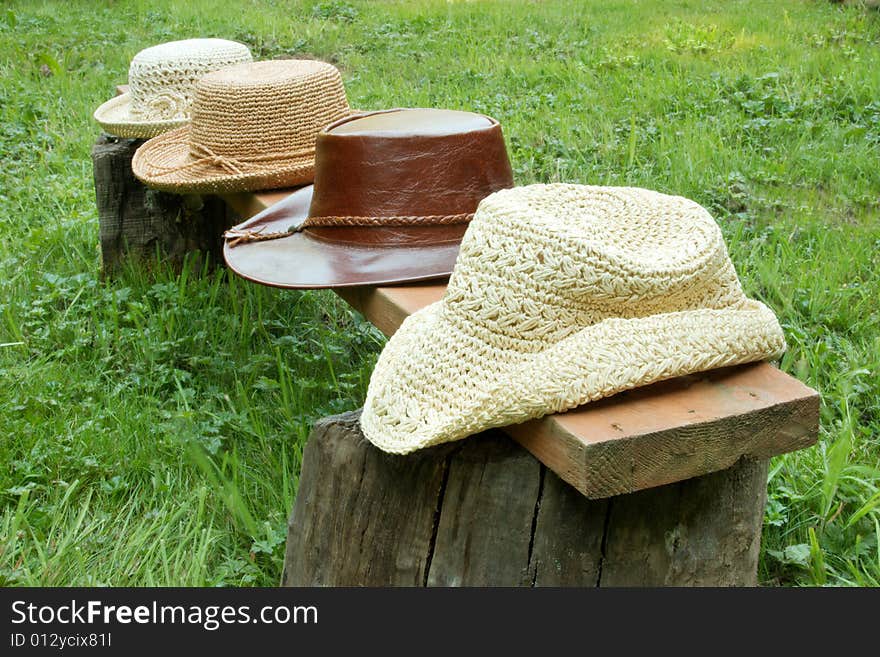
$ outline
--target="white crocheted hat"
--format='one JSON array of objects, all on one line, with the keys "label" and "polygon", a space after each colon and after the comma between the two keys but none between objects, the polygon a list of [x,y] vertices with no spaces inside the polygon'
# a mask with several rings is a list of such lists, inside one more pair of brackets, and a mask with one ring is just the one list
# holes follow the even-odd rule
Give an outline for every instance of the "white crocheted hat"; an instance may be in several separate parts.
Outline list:
[{"label": "white crocheted hat", "polygon": [[527,186],[496,192],[482,201],[467,231],[444,298],[407,318],[385,346],[373,373],[360,423],[367,439],[386,452],[403,453],[561,411],[638,386],[699,371],[780,356],[785,348],[783,333],[771,309],[744,296],[718,226],[705,209],[688,199],[640,189],[557,184]]},{"label": "white crocheted hat", "polygon": [[244,44],[221,39],[208,38],[168,42],[142,50],[131,61],[128,78],[129,92],[106,101],[94,112],[94,118],[106,132],[120,137],[137,138],[150,138],[189,122],[195,84],[205,74],[228,66],[252,61],[251,51]]}]

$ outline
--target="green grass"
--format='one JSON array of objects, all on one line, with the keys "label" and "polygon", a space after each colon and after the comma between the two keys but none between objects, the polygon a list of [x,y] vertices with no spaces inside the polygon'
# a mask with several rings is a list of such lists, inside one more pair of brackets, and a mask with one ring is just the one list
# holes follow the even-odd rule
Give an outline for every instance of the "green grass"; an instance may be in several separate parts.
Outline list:
[{"label": "green grass", "polygon": [[638,185],[692,197],[717,215],[747,291],[777,310],[790,346],[780,366],[822,392],[822,430],[818,446],[773,460],[760,572],[764,584],[879,585],[880,573],[880,14],[818,0],[606,0],[602,2],[236,2],[219,11],[212,2],[143,2],[12,2],[0,11],[0,585],[274,584],[279,580],[287,513],[295,496],[302,446],[314,418],[359,406],[382,339],[328,292],[282,292],[248,284],[223,272],[129,269],[111,281],[101,281],[89,148],[99,132],[90,114],[126,76],[129,58],[143,47],[179,37],[222,36],[247,42],[259,57],[312,55],[339,65],[354,107],[435,106],[483,111],[502,120],[518,184],[545,181]]}]

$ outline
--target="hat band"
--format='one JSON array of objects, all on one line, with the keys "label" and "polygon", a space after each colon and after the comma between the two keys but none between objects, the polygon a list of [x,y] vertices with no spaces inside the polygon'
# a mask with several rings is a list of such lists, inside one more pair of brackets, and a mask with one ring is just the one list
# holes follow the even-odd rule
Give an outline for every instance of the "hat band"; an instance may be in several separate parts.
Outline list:
[{"label": "hat band", "polygon": [[158,175],[165,175],[171,173],[175,173],[207,164],[212,164],[234,175],[243,175],[262,170],[273,170],[272,163],[293,158],[306,157],[314,155],[314,148],[306,149],[296,152],[287,151],[276,153],[270,153],[253,156],[244,156],[234,157],[218,154],[207,147],[199,144],[190,143],[190,155],[194,158],[185,163],[166,166],[156,164],[150,165],[153,172]]},{"label": "hat band", "polygon": [[310,227],[413,227],[462,224],[469,223],[472,219],[475,213],[462,213],[446,215],[420,215],[384,217],[358,216],[338,216],[308,217],[301,224],[291,227],[286,231],[264,232],[265,226],[254,230],[225,230],[223,237],[229,240],[229,246],[233,247],[243,243],[264,241],[277,239],[289,236]]}]

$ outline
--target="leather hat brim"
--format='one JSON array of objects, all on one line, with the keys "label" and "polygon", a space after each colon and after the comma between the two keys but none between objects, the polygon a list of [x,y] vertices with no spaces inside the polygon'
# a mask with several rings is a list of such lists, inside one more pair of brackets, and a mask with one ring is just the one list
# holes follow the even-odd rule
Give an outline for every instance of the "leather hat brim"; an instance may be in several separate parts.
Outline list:
[{"label": "leather hat brim", "polygon": [[[448,277],[452,272],[460,246],[459,241],[430,244],[384,246],[372,244],[360,244],[352,241],[338,242],[315,237],[307,230],[276,239],[244,243],[233,246],[226,240],[223,252],[226,263],[237,274],[250,281],[274,287],[305,289],[384,285],[415,282]],[[284,212],[273,212],[271,207],[232,229],[267,233],[286,232],[302,223],[308,215],[313,189],[313,184],[295,191],[284,203]]]}]

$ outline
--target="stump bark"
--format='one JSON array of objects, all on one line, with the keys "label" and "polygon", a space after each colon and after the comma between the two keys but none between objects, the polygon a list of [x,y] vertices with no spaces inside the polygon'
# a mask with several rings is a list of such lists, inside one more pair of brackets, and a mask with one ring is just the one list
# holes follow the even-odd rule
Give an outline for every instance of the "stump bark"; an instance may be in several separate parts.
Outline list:
[{"label": "stump bark", "polygon": [[149,189],[134,177],[131,168],[132,156],[144,140],[118,138],[103,134],[93,146],[92,155],[103,269],[105,274],[111,273],[128,260],[136,259],[146,264],[156,262],[157,256],[178,267],[188,253],[207,254],[213,263],[222,263],[222,232],[236,222],[236,218],[221,199],[208,195],[176,195]]},{"label": "stump bark", "polygon": [[316,424],[305,449],[298,495],[290,520],[282,584],[289,586],[547,586],[755,585],[768,467],[765,459],[741,459],[728,469],[684,481],[611,498],[589,500],[499,431],[490,431],[468,439],[402,456],[385,454],[363,439],[356,412],[323,419]]}]

